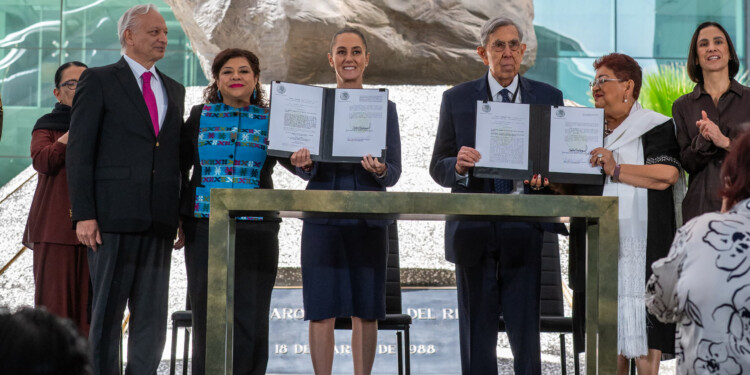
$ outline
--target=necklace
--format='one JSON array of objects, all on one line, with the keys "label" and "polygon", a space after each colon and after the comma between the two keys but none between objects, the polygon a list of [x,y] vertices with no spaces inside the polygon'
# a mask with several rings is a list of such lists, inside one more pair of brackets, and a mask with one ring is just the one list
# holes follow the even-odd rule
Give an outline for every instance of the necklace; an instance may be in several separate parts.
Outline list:
[{"label": "necklace", "polygon": [[608,128],[607,124],[607,120],[605,118],[604,123],[604,136],[608,136],[608,135],[612,134],[613,130]]}]

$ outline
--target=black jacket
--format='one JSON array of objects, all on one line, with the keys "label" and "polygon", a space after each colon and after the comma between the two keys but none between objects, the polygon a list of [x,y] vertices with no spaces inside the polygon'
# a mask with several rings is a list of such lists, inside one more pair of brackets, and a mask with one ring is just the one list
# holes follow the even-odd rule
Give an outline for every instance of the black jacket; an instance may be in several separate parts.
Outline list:
[{"label": "black jacket", "polygon": [[[443,187],[451,188],[451,193],[492,193],[492,179],[473,177],[473,170],[469,171],[468,187],[456,183],[455,168],[457,153],[462,146],[475,147],[476,127],[476,104],[478,100],[487,100],[487,75],[483,75],[480,79],[460,84],[444,92],[442,100],[437,134],[429,171],[434,180]],[[447,221],[445,228],[445,245],[446,259],[451,262],[462,265],[470,266],[478,263],[486,247],[485,241],[490,238],[488,222],[454,221]],[[564,105],[561,91],[547,84],[518,76],[522,103],[531,104]]]},{"label": "black jacket", "polygon": [[164,85],[168,102],[166,115],[160,131],[156,138],[144,98],[135,77],[125,59],[121,58],[116,64],[88,69],[81,75],[74,99],[66,163],[72,208],[72,221],[96,219],[101,232],[120,233],[133,233],[151,231],[163,237],[174,236],[177,228],[180,191],[179,148],[183,122],[185,90],[183,86],[157,70]]}]

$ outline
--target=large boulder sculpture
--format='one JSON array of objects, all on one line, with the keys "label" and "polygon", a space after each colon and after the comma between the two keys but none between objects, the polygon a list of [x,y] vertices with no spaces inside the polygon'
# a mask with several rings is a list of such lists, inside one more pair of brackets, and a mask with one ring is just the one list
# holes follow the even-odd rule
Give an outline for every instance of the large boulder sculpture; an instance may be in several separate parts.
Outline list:
[{"label": "large boulder sculpture", "polygon": [[527,49],[522,68],[523,72],[534,63],[537,43],[533,27],[533,0],[326,0],[322,1],[264,0],[166,0],[191,41],[193,48],[200,58],[204,71],[208,72],[213,56],[224,48],[235,47],[249,49],[259,55],[263,71],[263,81],[282,80],[303,83],[334,83],[334,76],[326,57],[331,37],[335,31],[345,26],[357,27],[366,35],[372,58],[366,74],[365,83],[390,84],[452,84],[477,78],[487,70],[476,53],[480,28],[485,21],[497,15],[504,15],[515,20],[523,30]]}]

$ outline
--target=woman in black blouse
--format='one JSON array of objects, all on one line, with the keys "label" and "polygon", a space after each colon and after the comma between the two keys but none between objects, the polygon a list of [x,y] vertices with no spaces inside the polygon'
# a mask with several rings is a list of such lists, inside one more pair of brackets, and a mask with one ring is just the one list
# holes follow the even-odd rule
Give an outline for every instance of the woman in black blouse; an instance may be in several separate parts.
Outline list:
[{"label": "woman in black blouse", "polygon": [[679,166],[678,155],[679,151],[675,136],[674,125],[670,118],[642,108],[636,101],[641,87],[642,71],[636,61],[627,55],[615,53],[602,57],[595,62],[596,76],[591,86],[596,108],[604,108],[605,124],[604,146],[591,151],[591,166],[600,166],[607,177],[603,187],[596,187],[601,195],[619,197],[619,224],[620,242],[618,270],[618,374],[628,374],[628,360],[634,358],[639,374],[657,374],[662,352],[674,353],[674,326],[662,324],[646,314],[644,298],[647,272],[651,263],[667,253],[676,228],[672,188],[678,177]]},{"label": "woman in black blouse", "polygon": [[718,192],[722,187],[720,176],[721,164],[731,147],[733,140],[750,127],[750,118],[748,111],[750,107],[750,88],[740,84],[733,78],[738,73],[740,62],[731,39],[726,31],[720,24],[713,22],[705,22],[698,26],[692,38],[687,59],[687,73],[696,86],[692,92],[684,95],[673,103],[672,114],[677,127],[677,138],[680,149],[680,155],[684,168],[689,174],[689,188],[682,205],[684,222],[704,213],[718,211],[721,207],[721,199]]}]

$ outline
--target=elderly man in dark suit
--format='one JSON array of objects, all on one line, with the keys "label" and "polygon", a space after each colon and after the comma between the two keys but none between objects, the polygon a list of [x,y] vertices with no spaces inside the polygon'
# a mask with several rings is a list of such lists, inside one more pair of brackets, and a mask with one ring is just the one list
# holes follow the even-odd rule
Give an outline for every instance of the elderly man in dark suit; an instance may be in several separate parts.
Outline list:
[{"label": "elderly man in dark suit", "polygon": [[[462,222],[448,221],[445,228],[445,243],[446,259],[456,264],[456,274],[458,293],[460,343],[462,374],[498,374],[496,351],[499,317],[501,313],[505,321],[513,355],[515,374],[541,374],[539,325],[542,230],[539,223]],[[477,101],[486,100],[535,104],[563,105],[562,92],[552,86],[519,76],[519,69],[526,47],[522,41],[523,31],[510,19],[498,17],[488,21],[481,29],[480,45],[477,51],[485,65],[489,65],[489,73],[477,80],[464,83],[447,90],[443,95],[436,141],[430,166],[430,174],[441,186],[450,187],[453,193],[518,193],[543,192],[549,181],[541,176],[531,176],[525,181],[480,178],[473,176],[473,165],[482,158],[475,147]]]},{"label": "elderly man in dark suit", "polygon": [[168,307],[168,287],[171,253],[178,225],[178,204],[180,191],[179,144],[182,130],[185,88],[155,68],[154,64],[164,56],[167,40],[167,29],[164,19],[153,5],[135,5],[127,11],[118,22],[118,32],[124,55],[116,64],[86,70],[80,78],[73,105],[66,164],[72,208],[71,214],[79,240],[89,248],[88,255],[93,291],[90,337],[95,374],[117,374],[120,333],[125,305],[131,313],[126,374],[155,374],[164,348]]}]

